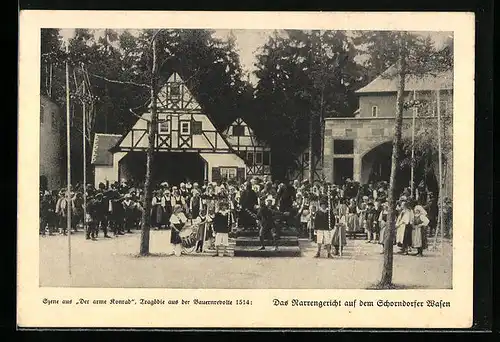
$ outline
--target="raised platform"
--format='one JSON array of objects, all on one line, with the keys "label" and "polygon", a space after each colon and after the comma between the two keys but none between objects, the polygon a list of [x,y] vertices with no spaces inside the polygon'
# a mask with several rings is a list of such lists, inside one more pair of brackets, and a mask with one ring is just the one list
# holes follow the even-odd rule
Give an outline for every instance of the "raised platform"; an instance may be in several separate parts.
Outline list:
[{"label": "raised platform", "polygon": [[301,251],[299,246],[279,246],[277,252],[273,247],[269,246],[264,250],[259,250],[259,246],[235,246],[234,251],[234,256],[237,257],[301,257]]},{"label": "raised platform", "polygon": [[247,257],[297,257],[301,256],[301,251],[296,230],[291,228],[281,230],[280,237],[277,242],[278,246],[278,250],[276,250],[272,240],[267,238],[264,243],[266,250],[260,250],[261,244],[259,237],[259,232],[256,230],[245,231],[239,230],[234,233],[235,239],[234,256]]},{"label": "raised platform", "polygon": [[346,232],[346,237],[352,239],[366,239],[367,237],[367,233],[363,232]]}]

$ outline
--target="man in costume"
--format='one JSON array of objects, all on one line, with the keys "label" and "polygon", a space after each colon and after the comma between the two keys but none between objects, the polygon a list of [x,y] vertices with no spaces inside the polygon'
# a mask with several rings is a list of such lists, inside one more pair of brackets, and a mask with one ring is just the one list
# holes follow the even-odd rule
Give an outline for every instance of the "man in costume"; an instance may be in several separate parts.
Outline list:
[{"label": "man in costume", "polygon": [[270,196],[266,198],[264,206],[260,207],[258,214],[258,217],[261,223],[259,234],[261,245],[260,250],[265,250],[265,238],[269,235],[271,235],[276,252],[278,249],[278,234],[277,227],[275,221],[275,216],[281,216],[281,213],[275,209],[274,205],[275,201],[273,197]]},{"label": "man in costume", "polygon": [[257,196],[255,192],[252,188],[252,184],[249,182],[247,182],[245,190],[242,193],[240,197],[240,203],[241,212],[239,217],[241,226],[245,229],[251,229],[255,227],[254,211],[258,203]]},{"label": "man in costume", "polygon": [[321,247],[324,245],[327,252],[327,258],[332,258],[331,250],[332,234],[332,230],[335,226],[335,216],[332,210],[328,211],[328,200],[324,198],[320,198],[320,206],[319,210],[315,213],[315,220],[314,224],[317,235],[317,243],[318,247],[316,255],[314,257],[319,259],[321,252]]}]

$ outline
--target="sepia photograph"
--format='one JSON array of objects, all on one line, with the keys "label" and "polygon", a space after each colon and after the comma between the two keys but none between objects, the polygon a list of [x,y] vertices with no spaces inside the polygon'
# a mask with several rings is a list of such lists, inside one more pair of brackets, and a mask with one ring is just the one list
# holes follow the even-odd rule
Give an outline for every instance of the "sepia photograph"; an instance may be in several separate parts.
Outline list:
[{"label": "sepia photograph", "polygon": [[[43,326],[54,326],[56,315],[78,326],[165,327],[165,313],[172,327],[215,326],[240,327],[330,327],[334,325],[358,327],[467,327],[472,320],[473,187],[474,133],[473,54],[474,16],[430,13],[385,14],[309,13],[284,15],[278,23],[273,13],[132,13],[51,13],[26,14],[21,50],[20,97],[20,158],[18,267],[20,317]],[[141,319],[112,319],[127,312]],[[341,314],[334,322],[320,310]],[[390,314],[399,317],[383,322],[379,319]]]},{"label": "sepia photograph", "polygon": [[73,286],[92,287],[235,288],[368,288],[377,284],[388,287],[444,289],[452,287],[453,73],[453,32],[351,31],[325,30],[94,29],[45,29],[41,29],[40,131],[40,286],[61,286],[67,275],[67,239],[71,239]]}]

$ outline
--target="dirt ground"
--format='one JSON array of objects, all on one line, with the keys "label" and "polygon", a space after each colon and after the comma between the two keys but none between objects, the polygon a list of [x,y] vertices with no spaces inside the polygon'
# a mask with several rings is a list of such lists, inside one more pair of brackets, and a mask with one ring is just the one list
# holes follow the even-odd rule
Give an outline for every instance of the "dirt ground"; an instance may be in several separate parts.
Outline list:
[{"label": "dirt ground", "polygon": [[[294,289],[320,289],[324,288],[347,289],[359,289],[368,288],[377,283],[380,278],[383,258],[380,244],[369,244],[362,240],[349,240],[342,257],[326,258],[315,259],[316,244],[301,239],[302,256],[295,258],[268,258],[214,257],[210,254],[195,254],[178,257],[168,255],[171,251],[169,231],[151,231],[150,250],[152,257],[137,257],[140,239],[140,232],[136,230],[133,234],[107,239],[101,238],[97,241],[85,240],[82,232],[71,235],[72,257],[72,275],[68,274],[68,237],[59,235],[40,237],[40,287],[71,287],[175,288],[198,288],[207,289],[214,288],[251,289],[273,288]],[[452,287],[452,248],[449,241],[445,241],[443,251],[426,250],[423,257],[395,255],[394,260],[393,282],[405,288],[447,289]]]}]

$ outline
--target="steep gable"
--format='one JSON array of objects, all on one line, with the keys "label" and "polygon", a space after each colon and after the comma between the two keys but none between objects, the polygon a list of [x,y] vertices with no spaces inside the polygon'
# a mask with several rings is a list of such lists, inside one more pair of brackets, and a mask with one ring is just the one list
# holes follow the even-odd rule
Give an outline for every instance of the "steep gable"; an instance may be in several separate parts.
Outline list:
[{"label": "steep gable", "polygon": [[[233,152],[232,148],[223,135],[219,133],[210,119],[204,112],[184,82],[178,74],[174,73],[162,87],[158,94],[158,132],[155,145],[158,150],[177,152],[188,151],[203,153]],[[116,150],[125,151],[144,151],[148,148],[149,129],[151,118],[151,112],[142,115],[133,127],[122,139],[117,146]]]}]

